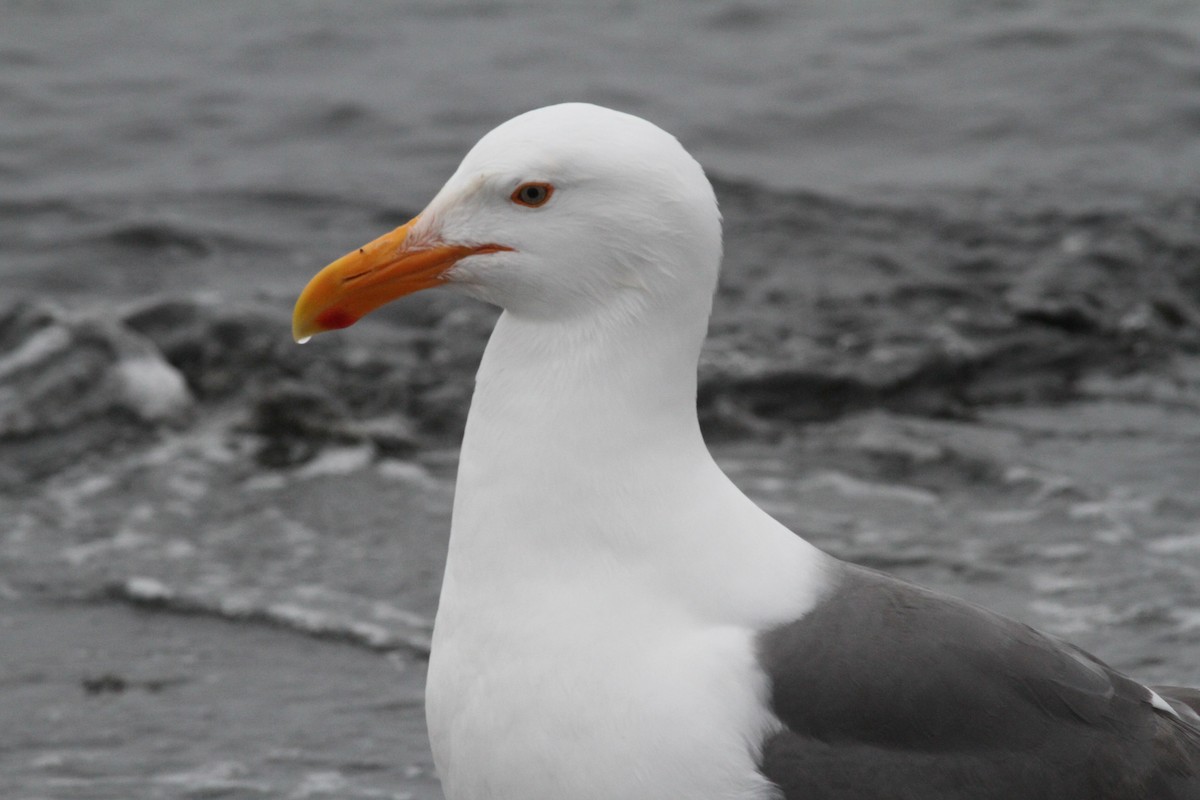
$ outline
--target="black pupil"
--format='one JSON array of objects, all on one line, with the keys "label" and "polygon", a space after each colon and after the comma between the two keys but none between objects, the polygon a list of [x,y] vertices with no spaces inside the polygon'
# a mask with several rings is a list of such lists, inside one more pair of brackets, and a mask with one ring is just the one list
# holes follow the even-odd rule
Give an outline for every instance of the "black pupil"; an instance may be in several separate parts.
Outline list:
[{"label": "black pupil", "polygon": [[544,198],[545,192],[544,188],[537,186],[526,186],[522,192],[522,199],[528,203],[536,203],[541,202]]}]

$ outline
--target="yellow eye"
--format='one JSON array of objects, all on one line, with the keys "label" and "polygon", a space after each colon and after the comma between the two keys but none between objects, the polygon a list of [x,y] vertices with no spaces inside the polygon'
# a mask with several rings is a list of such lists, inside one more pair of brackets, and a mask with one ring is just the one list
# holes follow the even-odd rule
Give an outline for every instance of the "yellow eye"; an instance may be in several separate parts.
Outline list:
[{"label": "yellow eye", "polygon": [[514,191],[510,197],[513,202],[519,205],[534,208],[540,207],[546,203],[554,192],[554,188],[551,184],[538,182],[523,183]]}]

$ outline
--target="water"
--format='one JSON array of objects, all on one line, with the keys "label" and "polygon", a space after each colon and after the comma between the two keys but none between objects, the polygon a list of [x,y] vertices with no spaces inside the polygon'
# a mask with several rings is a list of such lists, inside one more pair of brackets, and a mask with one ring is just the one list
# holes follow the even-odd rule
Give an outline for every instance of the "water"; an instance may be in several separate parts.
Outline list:
[{"label": "water", "polygon": [[[420,713],[424,658],[445,549],[456,438],[488,314],[470,305],[421,297],[341,336],[293,349],[285,309],[316,268],[417,213],[481,133],[522,110],[562,100],[592,100],[646,116],[675,133],[716,178],[727,225],[726,272],[702,372],[702,408],[723,465],[755,499],[824,549],[975,600],[1077,642],[1143,679],[1200,684],[1200,209],[1200,6],[1189,2],[848,2],[811,7],[785,2],[258,3],[3,2],[0,13],[0,300],[44,299],[132,326],[187,377],[195,402],[166,426],[132,426],[68,380],[49,404],[66,431],[13,438],[12,391],[0,403],[0,795],[16,797],[438,797]],[[318,419],[297,442],[262,420],[265,408],[304,406],[292,380],[318,387]],[[188,296],[199,322],[151,298]],[[0,352],[3,380],[21,371]]]},{"label": "water", "polygon": [[8,224],[0,274],[17,293],[87,297],[190,287],[289,290],[313,263],[321,263],[422,206],[482,132],[522,110],[568,99],[593,101],[644,115],[677,134],[713,174],[766,185],[890,199],[914,189],[946,185],[1017,190],[1046,186],[1072,199],[1121,200],[1140,192],[1189,191],[1200,175],[1200,11],[1194,3],[954,2],[797,4],[785,2],[406,3],[393,8],[351,3],[244,3],[8,2],[0,32],[0,201]]}]

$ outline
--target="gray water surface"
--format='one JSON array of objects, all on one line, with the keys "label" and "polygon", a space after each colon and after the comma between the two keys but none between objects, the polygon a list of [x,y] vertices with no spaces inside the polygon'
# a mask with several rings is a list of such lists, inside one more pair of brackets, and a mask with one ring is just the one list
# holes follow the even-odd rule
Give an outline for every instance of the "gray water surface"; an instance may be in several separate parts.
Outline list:
[{"label": "gray water surface", "polygon": [[[460,425],[491,311],[449,298],[412,298],[339,337],[294,349],[286,323],[290,301],[319,266],[416,214],[478,137],[516,112],[565,99],[598,102],[645,116],[675,133],[714,176],[726,221],[726,268],[701,369],[701,415],[721,463],[754,500],[825,550],[976,601],[1069,639],[1143,680],[1200,685],[1200,61],[1200,6],[1189,2],[710,2],[165,3],[3,0],[0,4],[0,796],[19,798],[438,798],[420,696],[443,561]],[[112,392],[125,347],[162,368],[131,397]],[[140,402],[176,386],[182,411],[153,417]]]}]

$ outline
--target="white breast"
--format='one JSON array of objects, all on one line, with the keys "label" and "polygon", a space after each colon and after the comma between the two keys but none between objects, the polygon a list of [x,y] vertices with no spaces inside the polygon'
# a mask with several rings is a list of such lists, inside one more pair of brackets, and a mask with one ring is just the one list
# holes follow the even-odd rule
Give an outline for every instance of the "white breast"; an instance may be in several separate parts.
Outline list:
[{"label": "white breast", "polygon": [[695,357],[703,329],[585,338],[574,337],[504,314],[494,332],[480,370],[463,444],[445,578],[434,633],[426,703],[433,752],[448,800],[625,800],[683,798],[750,800],[772,796],[772,788],[756,770],[761,742],[776,723],[767,706],[767,680],[756,665],[755,634],[808,612],[824,590],[827,558],[758,509],[720,471],[705,448],[695,413]]},{"label": "white breast", "polygon": [[[578,625],[579,616],[597,609],[563,604],[552,615],[529,608],[521,624],[505,624],[492,612],[449,635],[439,631],[430,668],[427,703],[431,740],[446,796],[452,800],[595,800],[683,797],[766,798],[770,789],[756,771],[757,746],[773,722],[763,707],[764,682],[753,663],[751,633],[745,629],[678,624],[680,620],[641,620],[628,631],[614,613]],[[502,604],[510,613],[518,610],[511,604]]]},{"label": "white breast", "polygon": [[527,549],[511,530],[502,548],[457,547],[462,541],[503,535],[503,511],[476,517],[469,502],[456,507],[455,532],[435,630],[427,693],[427,714],[434,755],[448,800],[623,800],[714,797],[749,800],[774,796],[772,786],[756,771],[761,742],[777,723],[767,707],[767,681],[756,663],[754,639],[758,630],[801,615],[815,603],[823,585],[820,554],[750,504],[713,466],[706,493],[693,497],[690,509],[659,492],[656,506],[641,505],[640,522],[656,534],[627,556],[597,548]]}]

